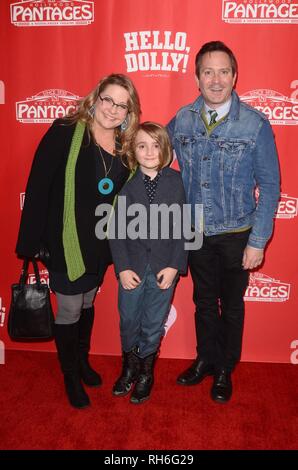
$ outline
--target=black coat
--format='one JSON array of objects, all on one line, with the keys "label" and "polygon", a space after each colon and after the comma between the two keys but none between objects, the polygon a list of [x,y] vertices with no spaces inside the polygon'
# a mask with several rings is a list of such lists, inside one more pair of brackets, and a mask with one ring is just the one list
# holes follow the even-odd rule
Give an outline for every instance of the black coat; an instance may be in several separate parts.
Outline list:
[{"label": "black coat", "polygon": [[[50,270],[66,273],[66,266],[62,241],[65,179],[65,170],[71,142],[75,126],[67,124],[61,120],[56,120],[42,139],[37,149],[27,185],[24,205],[16,249],[17,255],[33,257],[44,244],[50,252]],[[103,202],[111,204],[116,193],[120,190],[127,178],[129,173],[122,163],[119,157],[114,158],[112,168],[109,176],[114,182],[113,192],[108,195],[102,195],[98,192],[97,185],[99,179],[105,176],[103,164],[98,149],[90,138],[89,142],[86,130],[76,165],[75,190],[75,209],[77,229],[81,250],[87,273],[97,273],[100,265],[111,262],[110,252],[107,240],[98,240],[95,235],[95,226],[98,220],[94,213],[97,205]],[[109,168],[112,157],[104,153],[107,168]]]},{"label": "black coat", "polygon": [[[173,224],[177,223],[177,219],[169,219],[169,239],[163,239],[158,235],[157,239],[150,239],[150,228],[152,221],[149,216],[150,210],[150,205],[143,179],[142,172],[138,169],[136,175],[125,184],[118,196],[118,200],[115,209],[115,229],[116,238],[112,239],[111,231],[109,233],[109,240],[116,274],[129,269],[135,272],[142,278],[148,263],[155,274],[167,267],[175,268],[181,273],[185,273],[187,269],[187,261],[188,253],[184,248],[185,238],[173,239]],[[119,200],[119,196],[126,196],[126,207],[128,208],[131,204],[138,203],[143,205],[146,209],[146,217],[140,217],[140,225],[146,225],[147,239],[121,239],[117,238],[118,224],[118,214],[121,204]],[[154,199],[152,204],[165,204],[169,206],[176,203],[181,209],[185,201],[185,193],[182,180],[180,173],[170,168],[164,168],[158,183]],[[136,217],[132,216],[126,218],[128,224]],[[183,235],[182,226],[183,216],[181,219],[181,232]],[[109,226],[111,230],[113,226],[111,222]]]}]

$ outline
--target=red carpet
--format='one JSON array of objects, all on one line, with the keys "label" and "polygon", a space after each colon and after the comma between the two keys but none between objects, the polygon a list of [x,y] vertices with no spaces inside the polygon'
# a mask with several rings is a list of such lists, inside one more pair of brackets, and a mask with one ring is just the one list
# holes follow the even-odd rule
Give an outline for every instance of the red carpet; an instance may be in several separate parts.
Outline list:
[{"label": "red carpet", "polygon": [[190,362],[185,360],[159,359],[156,366],[155,385],[151,399],[142,405],[131,405],[128,397],[118,398],[112,396],[111,389],[120,368],[120,357],[92,356],[92,363],[103,376],[104,384],[100,389],[87,389],[93,406],[84,410],[76,410],[69,406],[63,390],[63,380],[59,370],[55,354],[18,351],[6,351],[6,365],[0,365],[1,392],[0,397],[0,449],[119,449],[202,450],[225,449],[298,449],[298,414],[297,405],[298,375],[296,366],[287,364],[241,363],[234,374],[234,392],[231,402],[225,405],[215,403],[208,397],[212,379],[208,377],[202,384],[189,388],[176,385],[175,378]]}]

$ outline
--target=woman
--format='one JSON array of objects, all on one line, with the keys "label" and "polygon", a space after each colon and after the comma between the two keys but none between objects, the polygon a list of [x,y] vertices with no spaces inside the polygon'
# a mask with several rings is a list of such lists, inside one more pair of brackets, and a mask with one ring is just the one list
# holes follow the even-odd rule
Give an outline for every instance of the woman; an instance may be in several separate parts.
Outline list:
[{"label": "woman", "polygon": [[101,386],[101,377],[89,366],[88,357],[94,314],[93,303],[98,287],[102,284],[105,272],[111,261],[111,257],[107,240],[97,240],[95,233],[95,226],[99,219],[95,215],[95,208],[102,203],[111,204],[127,179],[129,171],[123,162],[128,145],[139,123],[140,107],[137,91],[129,78],[120,74],[113,74],[102,79],[92,92],[79,102],[76,112],[63,119],[55,121],[41,140],[34,159],[26,190],[26,195],[16,250],[19,255],[25,257],[41,257],[41,253],[50,255],[45,263],[49,271],[50,287],[56,293],[58,309],[55,324],[55,340],[68,398],[71,405],[77,408],[84,408],[90,404],[89,398],[83,387],[82,382],[90,386]]}]

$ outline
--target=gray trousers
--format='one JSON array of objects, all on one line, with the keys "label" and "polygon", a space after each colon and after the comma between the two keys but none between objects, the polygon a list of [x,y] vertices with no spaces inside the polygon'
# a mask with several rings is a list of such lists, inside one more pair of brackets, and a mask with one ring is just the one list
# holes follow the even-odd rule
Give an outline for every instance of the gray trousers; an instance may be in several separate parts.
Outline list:
[{"label": "gray trousers", "polygon": [[71,295],[66,295],[56,292],[57,304],[58,308],[55,323],[58,324],[72,324],[78,322],[80,318],[82,309],[91,308],[93,304],[94,300],[98,287],[97,287],[87,292],[79,294]]}]

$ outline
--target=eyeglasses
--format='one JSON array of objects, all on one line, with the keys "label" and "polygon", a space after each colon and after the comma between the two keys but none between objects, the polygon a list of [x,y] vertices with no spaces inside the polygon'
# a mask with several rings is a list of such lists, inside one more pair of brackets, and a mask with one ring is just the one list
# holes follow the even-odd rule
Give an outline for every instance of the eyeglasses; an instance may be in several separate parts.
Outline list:
[{"label": "eyeglasses", "polygon": [[124,104],[116,104],[112,98],[108,96],[102,97],[99,94],[100,101],[101,99],[102,104],[106,109],[110,109],[115,106],[118,113],[124,114],[128,112],[129,110],[128,105]]}]

